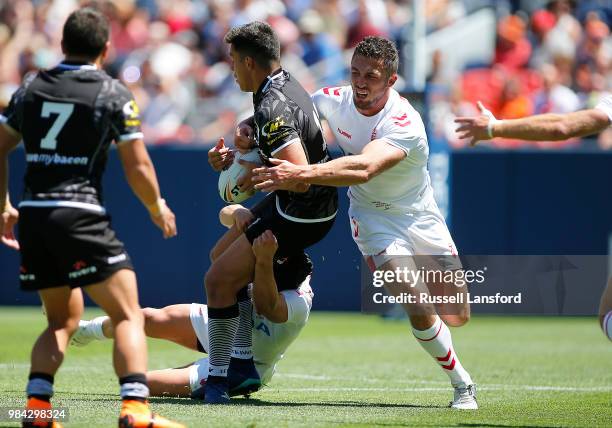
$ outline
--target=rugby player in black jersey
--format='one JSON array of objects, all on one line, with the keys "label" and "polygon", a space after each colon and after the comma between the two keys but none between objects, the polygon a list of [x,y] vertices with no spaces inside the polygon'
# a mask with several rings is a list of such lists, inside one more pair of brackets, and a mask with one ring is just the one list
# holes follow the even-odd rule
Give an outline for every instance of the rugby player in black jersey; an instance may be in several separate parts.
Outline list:
[{"label": "rugby player in black jersey", "polygon": [[[2,210],[0,225],[5,243],[21,251],[21,289],[37,291],[45,307],[48,325],[34,345],[31,356],[31,368],[27,386],[28,408],[50,408],[54,376],[62,362],[70,337],[76,330],[83,311],[82,288],[109,316],[115,329],[114,365],[121,387],[122,407],[119,420],[119,427],[177,427],[181,425],[152,414],[146,401],[149,394],[146,378],[147,353],[142,314],[138,301],[136,277],[129,257],[112,229],[103,204],[101,183],[110,144],[115,140],[128,183],[149,212],[153,223],[161,229],[165,238],[176,236],[175,216],[161,197],[155,171],[143,142],[137,105],[128,89],[100,69],[109,51],[109,26],[106,18],[96,10],[85,8],[71,13],[64,26],[62,44],[65,60],[56,67],[28,75],[0,119],[0,206]],[[24,194],[18,212],[11,206],[7,193],[8,169],[7,154],[24,140],[27,165]],[[44,425],[40,421],[23,421],[25,426],[60,426],[51,419]],[[18,241],[13,238],[12,227],[18,221],[19,228]]]},{"label": "rugby player in black jersey", "polygon": [[[210,360],[208,381],[206,385],[205,402],[212,403],[229,403],[227,376],[228,370],[241,373],[252,382],[259,379],[252,360],[251,316],[250,302],[242,290],[252,280],[256,261],[251,248],[253,241],[266,230],[272,231],[277,238],[279,247],[277,257],[299,253],[322,239],[332,227],[337,209],[337,190],[331,187],[299,184],[293,188],[272,193],[252,209],[253,216],[243,223],[232,227],[220,240],[232,243],[213,263],[205,277],[209,322]],[[231,29],[225,37],[225,42],[230,45],[230,56],[235,78],[242,91],[253,92],[255,141],[263,159],[271,156],[300,164],[326,163],[330,158],[316,111],[309,95],[294,78],[280,66],[280,45],[277,37],[269,25],[261,22],[253,22]],[[214,170],[220,170],[232,160],[221,139],[209,153],[209,161]],[[252,186],[249,173],[242,178],[243,188]]]}]

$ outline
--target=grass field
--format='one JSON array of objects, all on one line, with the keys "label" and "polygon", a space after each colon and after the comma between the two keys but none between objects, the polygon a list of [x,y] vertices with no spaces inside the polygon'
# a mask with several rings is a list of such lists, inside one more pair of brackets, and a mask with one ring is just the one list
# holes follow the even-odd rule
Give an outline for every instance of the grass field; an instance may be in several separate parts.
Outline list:
[{"label": "grass field", "polygon": [[[231,406],[207,406],[189,399],[157,398],[150,399],[156,411],[193,427],[218,426],[278,427],[283,426],[449,426],[471,427],[580,426],[612,426],[612,344],[602,335],[594,318],[546,318],[474,317],[466,327],[452,330],[456,349],[463,363],[478,384],[480,410],[459,412],[445,408],[452,394],[446,377],[412,338],[407,323],[356,314],[322,313],[314,312],[306,329],[278,366],[278,371],[269,387],[247,399],[236,399]],[[71,348],[57,377],[54,405],[68,407],[70,412],[69,427],[109,427],[115,425],[119,407],[117,382],[111,367],[111,341],[94,343],[84,348]],[[30,347],[44,324],[40,308],[18,308],[0,307],[0,406],[23,406]],[[150,340],[149,368],[176,366],[195,360],[198,354],[169,343]],[[0,426],[14,426],[0,421]],[[91,317],[99,312],[87,311]]]}]

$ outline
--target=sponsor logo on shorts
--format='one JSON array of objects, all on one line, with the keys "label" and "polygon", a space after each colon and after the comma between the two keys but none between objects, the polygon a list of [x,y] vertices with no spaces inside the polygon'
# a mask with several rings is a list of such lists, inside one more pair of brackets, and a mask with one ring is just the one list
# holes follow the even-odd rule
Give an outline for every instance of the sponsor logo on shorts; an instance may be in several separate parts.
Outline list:
[{"label": "sponsor logo on shorts", "polygon": [[127,260],[127,255],[124,253],[116,256],[108,257],[107,262],[110,265],[114,264]]},{"label": "sponsor logo on shorts", "polygon": [[79,260],[73,264],[74,271],[73,271],[68,274],[69,278],[73,279],[92,274],[97,272],[97,268],[94,266],[87,266],[87,263],[81,260]]},{"label": "sponsor logo on shorts", "polygon": [[21,281],[34,281],[36,278],[34,274],[29,274],[28,275],[27,270],[24,266],[20,266],[20,274],[19,276]]}]

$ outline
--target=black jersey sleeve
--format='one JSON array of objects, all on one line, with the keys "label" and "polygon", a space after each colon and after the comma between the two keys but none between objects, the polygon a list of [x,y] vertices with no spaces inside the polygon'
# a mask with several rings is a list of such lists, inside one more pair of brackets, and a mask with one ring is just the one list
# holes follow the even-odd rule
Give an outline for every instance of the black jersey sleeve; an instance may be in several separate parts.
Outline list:
[{"label": "black jersey sleeve", "polygon": [[267,156],[274,156],[278,151],[295,142],[300,142],[299,134],[295,120],[294,113],[295,109],[288,102],[284,102],[274,97],[268,96],[262,102],[256,111],[254,117],[257,140],[260,148]]},{"label": "black jersey sleeve", "polygon": [[112,116],[111,121],[111,125],[113,132],[113,137],[116,143],[119,143],[132,140],[144,138],[141,128],[140,110],[132,94],[127,87],[117,80],[113,80],[109,82],[109,87],[105,96],[108,97],[108,101],[111,105]]},{"label": "black jersey sleeve", "polygon": [[26,75],[23,80],[22,84],[12,96],[8,106],[0,116],[0,122],[6,126],[14,133],[21,135],[22,131],[23,118],[25,94],[29,85],[36,78],[36,73],[33,72]]}]

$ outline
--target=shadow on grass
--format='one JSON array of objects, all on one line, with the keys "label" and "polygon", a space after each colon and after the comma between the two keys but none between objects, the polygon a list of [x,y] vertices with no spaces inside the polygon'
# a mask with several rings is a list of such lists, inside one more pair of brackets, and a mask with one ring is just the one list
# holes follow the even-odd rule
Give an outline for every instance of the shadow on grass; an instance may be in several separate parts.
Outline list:
[{"label": "shadow on grass", "polygon": [[[254,398],[233,399],[228,405],[233,406],[273,407],[302,407],[306,406],[360,408],[368,407],[381,408],[413,408],[436,409],[447,408],[447,406],[426,405],[406,404],[394,404],[382,403],[378,404],[369,402],[347,401],[331,401],[309,402],[279,402],[265,401]],[[194,405],[205,405],[203,401],[197,400],[193,400],[175,397],[152,397],[148,400],[152,403],[161,404]]]}]

